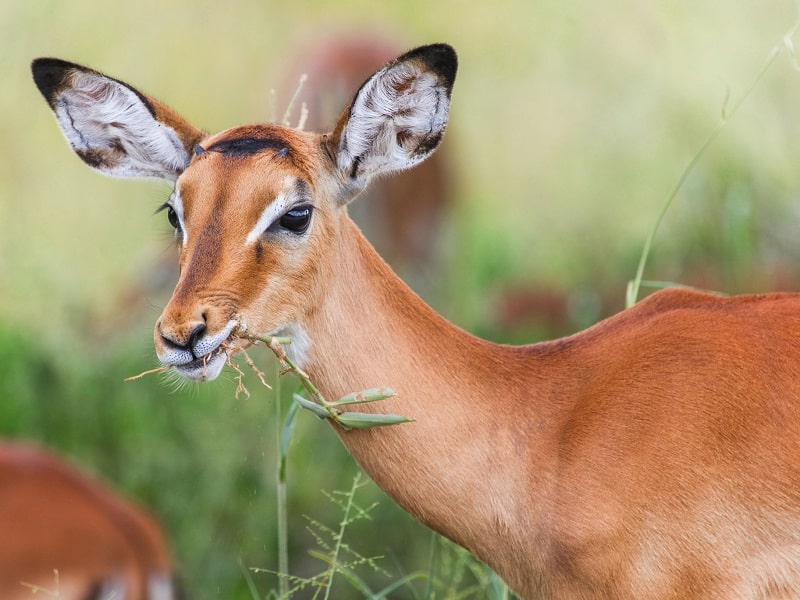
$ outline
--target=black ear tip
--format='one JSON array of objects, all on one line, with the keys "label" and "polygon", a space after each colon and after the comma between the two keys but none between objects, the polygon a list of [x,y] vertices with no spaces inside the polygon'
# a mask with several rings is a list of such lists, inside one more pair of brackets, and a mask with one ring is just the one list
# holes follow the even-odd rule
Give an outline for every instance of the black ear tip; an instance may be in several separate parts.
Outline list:
[{"label": "black ear tip", "polygon": [[435,66],[436,69],[448,82],[452,86],[456,76],[458,65],[458,59],[457,54],[453,47],[447,44],[432,44],[431,61]]},{"label": "black ear tip", "polygon": [[442,43],[436,43],[413,49],[402,56],[399,60],[410,59],[418,59],[423,61],[428,64],[430,68],[441,76],[450,88],[455,80],[458,64],[457,54],[453,47],[448,44]]},{"label": "black ear tip", "polygon": [[56,93],[63,83],[69,71],[78,66],[73,63],[53,58],[38,58],[32,61],[31,68],[34,81],[39,90],[51,106],[54,101]]}]

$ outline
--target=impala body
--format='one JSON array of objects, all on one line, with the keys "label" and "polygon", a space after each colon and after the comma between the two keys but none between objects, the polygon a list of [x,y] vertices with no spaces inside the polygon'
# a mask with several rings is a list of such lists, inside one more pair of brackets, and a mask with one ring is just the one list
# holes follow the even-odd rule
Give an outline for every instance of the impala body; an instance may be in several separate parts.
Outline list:
[{"label": "impala body", "polygon": [[46,597],[70,600],[173,600],[179,597],[172,576],[169,552],[159,527],[149,515],[90,478],[44,451],[25,445],[2,443],[0,447],[0,597],[4,600],[24,600]]},{"label": "impala body", "polygon": [[496,570],[522,598],[800,598],[800,297],[789,294],[725,298],[674,289],[657,293],[632,308],[572,337],[523,347],[504,346],[477,339],[436,314],[392,273],[348,217],[346,206],[375,176],[413,166],[435,150],[446,126],[457,56],[449,46],[440,44],[414,49],[381,68],[359,89],[330,134],[307,133],[271,125],[243,126],[208,136],[153,99],[99,72],[51,58],[34,62],[34,77],[73,149],[91,166],[111,176],[158,176],[176,184],[165,206],[180,249],[181,277],[156,325],[154,339],[159,360],[192,380],[213,379],[223,368],[227,355],[248,344],[247,335],[290,335],[289,351],[328,399],[383,384],[397,391],[395,399],[358,408],[404,414],[416,422],[377,430],[338,432],[351,453],[374,480],[417,519],[465,547]]}]

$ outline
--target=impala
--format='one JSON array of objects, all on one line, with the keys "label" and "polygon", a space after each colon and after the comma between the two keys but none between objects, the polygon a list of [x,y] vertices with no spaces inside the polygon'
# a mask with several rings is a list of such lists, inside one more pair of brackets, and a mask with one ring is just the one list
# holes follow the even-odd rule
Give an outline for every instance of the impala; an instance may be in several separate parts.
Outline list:
[{"label": "impala", "polygon": [[0,443],[0,599],[15,600],[48,597],[70,600],[170,600],[180,597],[172,580],[169,553],[160,529],[150,516],[54,456],[41,450],[20,444]]},{"label": "impala", "polygon": [[495,569],[522,598],[800,598],[800,295],[782,294],[726,298],[672,289],[652,295],[634,307],[569,338],[519,347],[497,345],[471,336],[434,312],[391,272],[348,217],[346,205],[376,176],[414,166],[435,150],[445,130],[457,62],[451,47],[440,44],[417,48],[386,64],[362,85],[329,134],[306,133],[269,124],[236,127],[211,136],[189,124],[164,105],[121,82],[84,67],[54,59],[34,61],[33,76],[76,154],[99,172],[124,177],[157,176],[175,184],[164,209],[176,233],[182,275],[154,329],[159,360],[192,380],[215,379],[230,353],[249,344],[248,336],[289,335],[289,352],[328,398],[383,384],[397,391],[396,398],[362,408],[411,416],[413,423],[364,431],[338,432],[347,448],[373,480],[417,519],[463,546]]}]

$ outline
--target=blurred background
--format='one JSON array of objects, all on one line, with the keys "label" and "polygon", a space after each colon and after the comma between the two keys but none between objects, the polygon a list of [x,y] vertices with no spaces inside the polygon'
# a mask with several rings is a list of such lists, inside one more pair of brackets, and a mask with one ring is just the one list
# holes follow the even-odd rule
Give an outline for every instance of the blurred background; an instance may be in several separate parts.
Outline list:
[{"label": "blurred background", "polygon": [[[352,208],[375,244],[418,291],[449,319],[477,334],[500,342],[530,342],[577,331],[621,309],[647,233],[688,162],[761,71],[774,47],[781,53],[685,182],[655,240],[644,277],[733,293],[800,288],[800,175],[800,76],[783,36],[796,22],[798,7],[789,0],[675,0],[671,2],[518,0],[466,4],[452,0],[395,2],[145,1],[124,3],[0,0],[0,436],[39,442],[85,467],[154,513],[164,525],[188,589],[194,598],[264,598],[275,588],[275,575],[247,569],[276,570],[276,397],[249,381],[252,397],[235,399],[232,375],[210,385],[175,387],[157,375],[124,384],[122,379],[156,366],[150,335],[174,277],[171,233],[164,214],[152,215],[170,192],[164,183],[116,181],[91,172],[68,148],[30,78],[29,63],[36,56],[54,56],[95,67],[164,101],[208,131],[281,117],[301,72],[309,73],[305,96],[314,127],[327,128],[358,86],[356,72],[373,70],[396,51],[434,41],[450,42],[461,57],[448,134],[433,170],[400,186],[414,203],[389,199],[397,190],[378,190]],[[357,468],[329,427],[301,414],[289,454],[290,572],[309,576],[325,568],[307,552],[317,546],[307,518],[336,527],[341,516],[322,492],[349,489]],[[382,573],[363,574],[377,588],[429,567],[432,537],[370,484],[358,491],[358,503],[378,502],[370,523],[352,524],[347,541],[365,556],[381,555]],[[391,597],[423,597],[423,587],[399,591]],[[469,576],[452,584],[468,598]],[[264,351],[253,355],[266,370],[273,369]]]}]

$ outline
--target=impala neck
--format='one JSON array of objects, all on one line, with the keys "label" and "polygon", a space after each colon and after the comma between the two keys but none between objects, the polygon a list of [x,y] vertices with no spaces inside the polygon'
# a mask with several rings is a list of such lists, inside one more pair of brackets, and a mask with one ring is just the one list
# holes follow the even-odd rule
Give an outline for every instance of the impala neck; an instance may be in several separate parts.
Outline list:
[{"label": "impala neck", "polygon": [[[399,394],[395,399],[359,406],[358,411],[394,412],[416,420],[412,423],[370,430],[338,433],[353,456],[382,489],[419,520],[464,546],[489,563],[512,541],[506,525],[520,524],[538,498],[526,498],[526,507],[512,505],[529,474],[519,464],[535,464],[520,455],[540,447],[535,438],[547,417],[535,408],[537,397],[530,354],[534,347],[516,348],[495,345],[476,338],[447,322],[410,290],[381,259],[348,218],[341,233],[335,273],[319,307],[307,324],[311,345],[305,368],[327,399],[335,399],[348,393],[388,385]],[[534,423],[533,431],[519,429],[520,422]],[[549,394],[549,389],[540,388],[543,397]],[[525,369],[520,364],[527,353]]]}]

